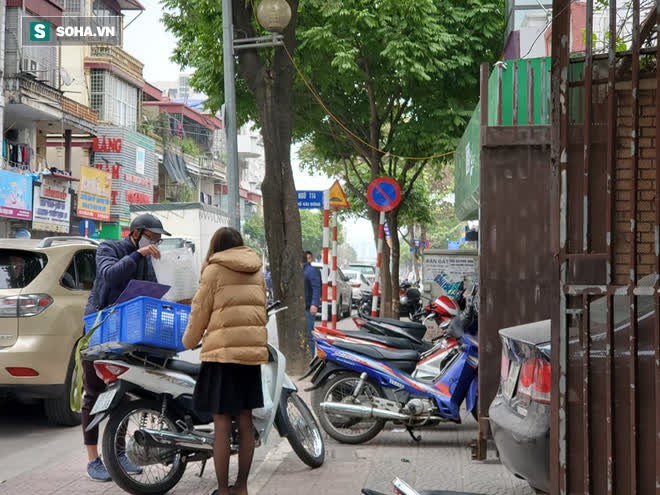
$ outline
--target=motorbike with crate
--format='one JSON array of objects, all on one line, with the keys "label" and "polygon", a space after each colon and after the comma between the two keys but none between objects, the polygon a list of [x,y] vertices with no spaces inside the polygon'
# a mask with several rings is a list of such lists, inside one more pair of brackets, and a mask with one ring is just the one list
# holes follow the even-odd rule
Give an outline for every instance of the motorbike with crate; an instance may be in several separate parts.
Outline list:
[{"label": "motorbike with crate", "polygon": [[[165,493],[175,487],[191,462],[202,462],[201,477],[208,459],[212,459],[214,438],[212,416],[194,411],[192,397],[201,364],[173,358],[181,350],[180,337],[186,325],[188,312],[180,305],[150,299],[153,311],[142,309],[143,318],[136,321],[119,321],[121,329],[139,326],[142,330],[139,337],[127,336],[123,329],[118,336],[107,337],[106,332],[84,351],[84,358],[93,360],[96,373],[109,387],[99,396],[92,411],[94,418],[88,430],[108,418],[102,440],[102,450],[105,464],[114,482],[127,492],[137,495]],[[277,301],[268,306],[269,361],[261,367],[264,408],[252,410],[257,446],[265,444],[273,428],[290,443],[293,450],[303,462],[312,468],[322,466],[326,450],[320,430],[309,408],[297,393],[297,387],[285,372],[286,358],[270,342],[274,342],[277,330],[274,315],[283,309]],[[141,473],[127,473],[118,460],[124,454],[133,464],[141,467]],[[238,453],[238,427],[232,424],[231,453]],[[154,321],[160,322],[159,337],[150,334],[149,329],[159,327]],[[107,318],[113,314],[110,307],[100,316]],[[174,334],[175,340],[157,342],[157,338],[167,339]]]}]

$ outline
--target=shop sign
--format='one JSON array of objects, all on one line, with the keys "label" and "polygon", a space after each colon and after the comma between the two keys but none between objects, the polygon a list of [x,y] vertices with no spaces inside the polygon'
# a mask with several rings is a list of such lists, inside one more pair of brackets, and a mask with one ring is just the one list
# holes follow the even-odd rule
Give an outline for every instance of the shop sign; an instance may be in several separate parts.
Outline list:
[{"label": "shop sign", "polygon": [[0,170],[0,216],[5,217],[29,220],[32,218],[32,197],[33,181],[31,176],[3,170]]},{"label": "shop sign", "polygon": [[92,151],[94,152],[117,153],[121,153],[122,147],[122,139],[118,137],[114,138],[103,135],[103,136],[93,138],[92,145]]},{"label": "shop sign", "polygon": [[78,203],[77,214],[80,217],[106,221],[110,220],[110,212],[112,188],[112,174],[92,167],[81,167],[81,176]]},{"label": "shop sign", "polygon": [[[68,182],[62,181],[49,181],[44,178],[41,187],[34,187],[34,196],[32,226],[33,230],[38,230],[62,233],[68,233],[70,228],[71,195],[68,192]],[[60,184],[64,186],[63,199],[59,194],[53,194],[55,191],[59,191]],[[49,183],[57,186],[53,189]],[[53,198],[54,195],[59,197]]]}]

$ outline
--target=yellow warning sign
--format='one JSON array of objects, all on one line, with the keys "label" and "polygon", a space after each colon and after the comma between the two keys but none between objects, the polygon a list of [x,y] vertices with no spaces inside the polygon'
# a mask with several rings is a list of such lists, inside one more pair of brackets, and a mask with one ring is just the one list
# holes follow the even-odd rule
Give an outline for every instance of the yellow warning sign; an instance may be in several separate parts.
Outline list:
[{"label": "yellow warning sign", "polygon": [[328,191],[329,203],[330,208],[349,208],[349,203],[345,194],[338,180],[336,180]]}]

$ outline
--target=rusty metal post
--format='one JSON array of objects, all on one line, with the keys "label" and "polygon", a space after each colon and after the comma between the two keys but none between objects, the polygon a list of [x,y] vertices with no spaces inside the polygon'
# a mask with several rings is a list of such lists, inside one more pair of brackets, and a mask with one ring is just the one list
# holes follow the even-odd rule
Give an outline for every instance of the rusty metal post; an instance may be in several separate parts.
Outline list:
[{"label": "rusty metal post", "polygon": [[[658,160],[660,156],[660,125],[658,125],[658,120],[660,113],[660,50],[656,46],[656,111],[655,122],[656,136],[655,141],[656,151],[655,155],[656,159],[655,192],[655,211],[656,217],[654,231],[655,237],[654,250],[656,262],[655,307],[656,330],[654,342],[655,350],[655,392],[656,408],[660,398],[660,166],[658,166]],[[656,31],[660,37],[660,1],[656,1]],[[660,438],[656,438],[656,451],[655,455],[656,463],[660,462]],[[660,432],[660,414],[656,409],[656,432]]]},{"label": "rusty metal post", "polygon": [[[478,437],[471,443],[472,457],[473,460],[485,460],[487,456],[487,443],[490,432],[489,422],[487,412],[488,405],[482,403],[483,394],[479,394],[478,413]],[[482,63],[480,69],[480,150],[481,158],[480,163],[484,164],[483,153],[483,148],[484,136],[487,131],[488,123],[488,115],[489,107],[488,102],[489,94],[489,63]],[[498,121],[501,121],[501,79],[499,79],[498,106]],[[481,381],[478,386],[481,387]]]},{"label": "rusty metal post", "polygon": [[637,493],[638,470],[637,461],[637,412],[638,408],[637,399],[637,366],[638,362],[637,317],[637,298],[634,291],[638,280],[637,267],[637,200],[639,157],[639,95],[640,69],[640,0],[633,0],[632,53],[632,108],[631,167],[630,222],[631,237],[630,258],[629,295],[630,299],[630,330],[629,341],[630,359],[629,368],[630,376],[629,397],[630,417],[631,421],[629,443],[630,489],[628,493],[633,495]]},{"label": "rusty metal post", "polygon": [[[606,247],[607,251],[606,272],[606,282],[609,288],[614,282],[613,272],[614,260],[613,236],[615,229],[615,223],[614,204],[617,127],[616,68],[616,37],[617,27],[616,22],[617,4],[616,0],[611,0],[609,12],[610,16],[608,55],[607,110],[608,131],[607,160],[607,201],[606,212],[607,218]],[[614,340],[613,295],[608,291],[607,300],[606,329],[606,388],[605,419],[607,427],[606,431],[607,485],[608,495],[613,495],[615,483],[614,456],[614,356]]]},{"label": "rusty metal post", "polygon": [[553,233],[553,248],[556,254],[559,279],[558,301],[552,306],[559,309],[552,317],[552,348],[557,350],[552,352],[552,388],[554,392],[551,399],[551,434],[550,457],[551,493],[559,495],[565,494],[567,489],[567,463],[568,449],[567,426],[567,397],[568,337],[566,313],[566,297],[564,292],[567,270],[566,246],[567,232],[567,188],[568,138],[568,77],[570,42],[570,0],[555,0],[553,4],[551,89],[552,93],[552,143],[551,154],[554,183],[552,184],[555,210],[551,212],[551,222]]}]

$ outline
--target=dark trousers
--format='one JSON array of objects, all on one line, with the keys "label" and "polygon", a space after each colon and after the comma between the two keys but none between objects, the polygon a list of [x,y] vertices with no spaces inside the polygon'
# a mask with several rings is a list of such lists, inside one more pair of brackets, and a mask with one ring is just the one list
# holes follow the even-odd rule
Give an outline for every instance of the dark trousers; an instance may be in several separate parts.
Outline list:
[{"label": "dark trousers", "polygon": [[85,445],[98,445],[98,440],[99,430],[98,425],[89,431],[86,431],[87,426],[90,424],[93,418],[90,413],[98,397],[106,388],[106,384],[97,376],[93,365],[93,361],[82,360],[83,374],[83,384],[84,394],[81,412],[82,426]]}]

